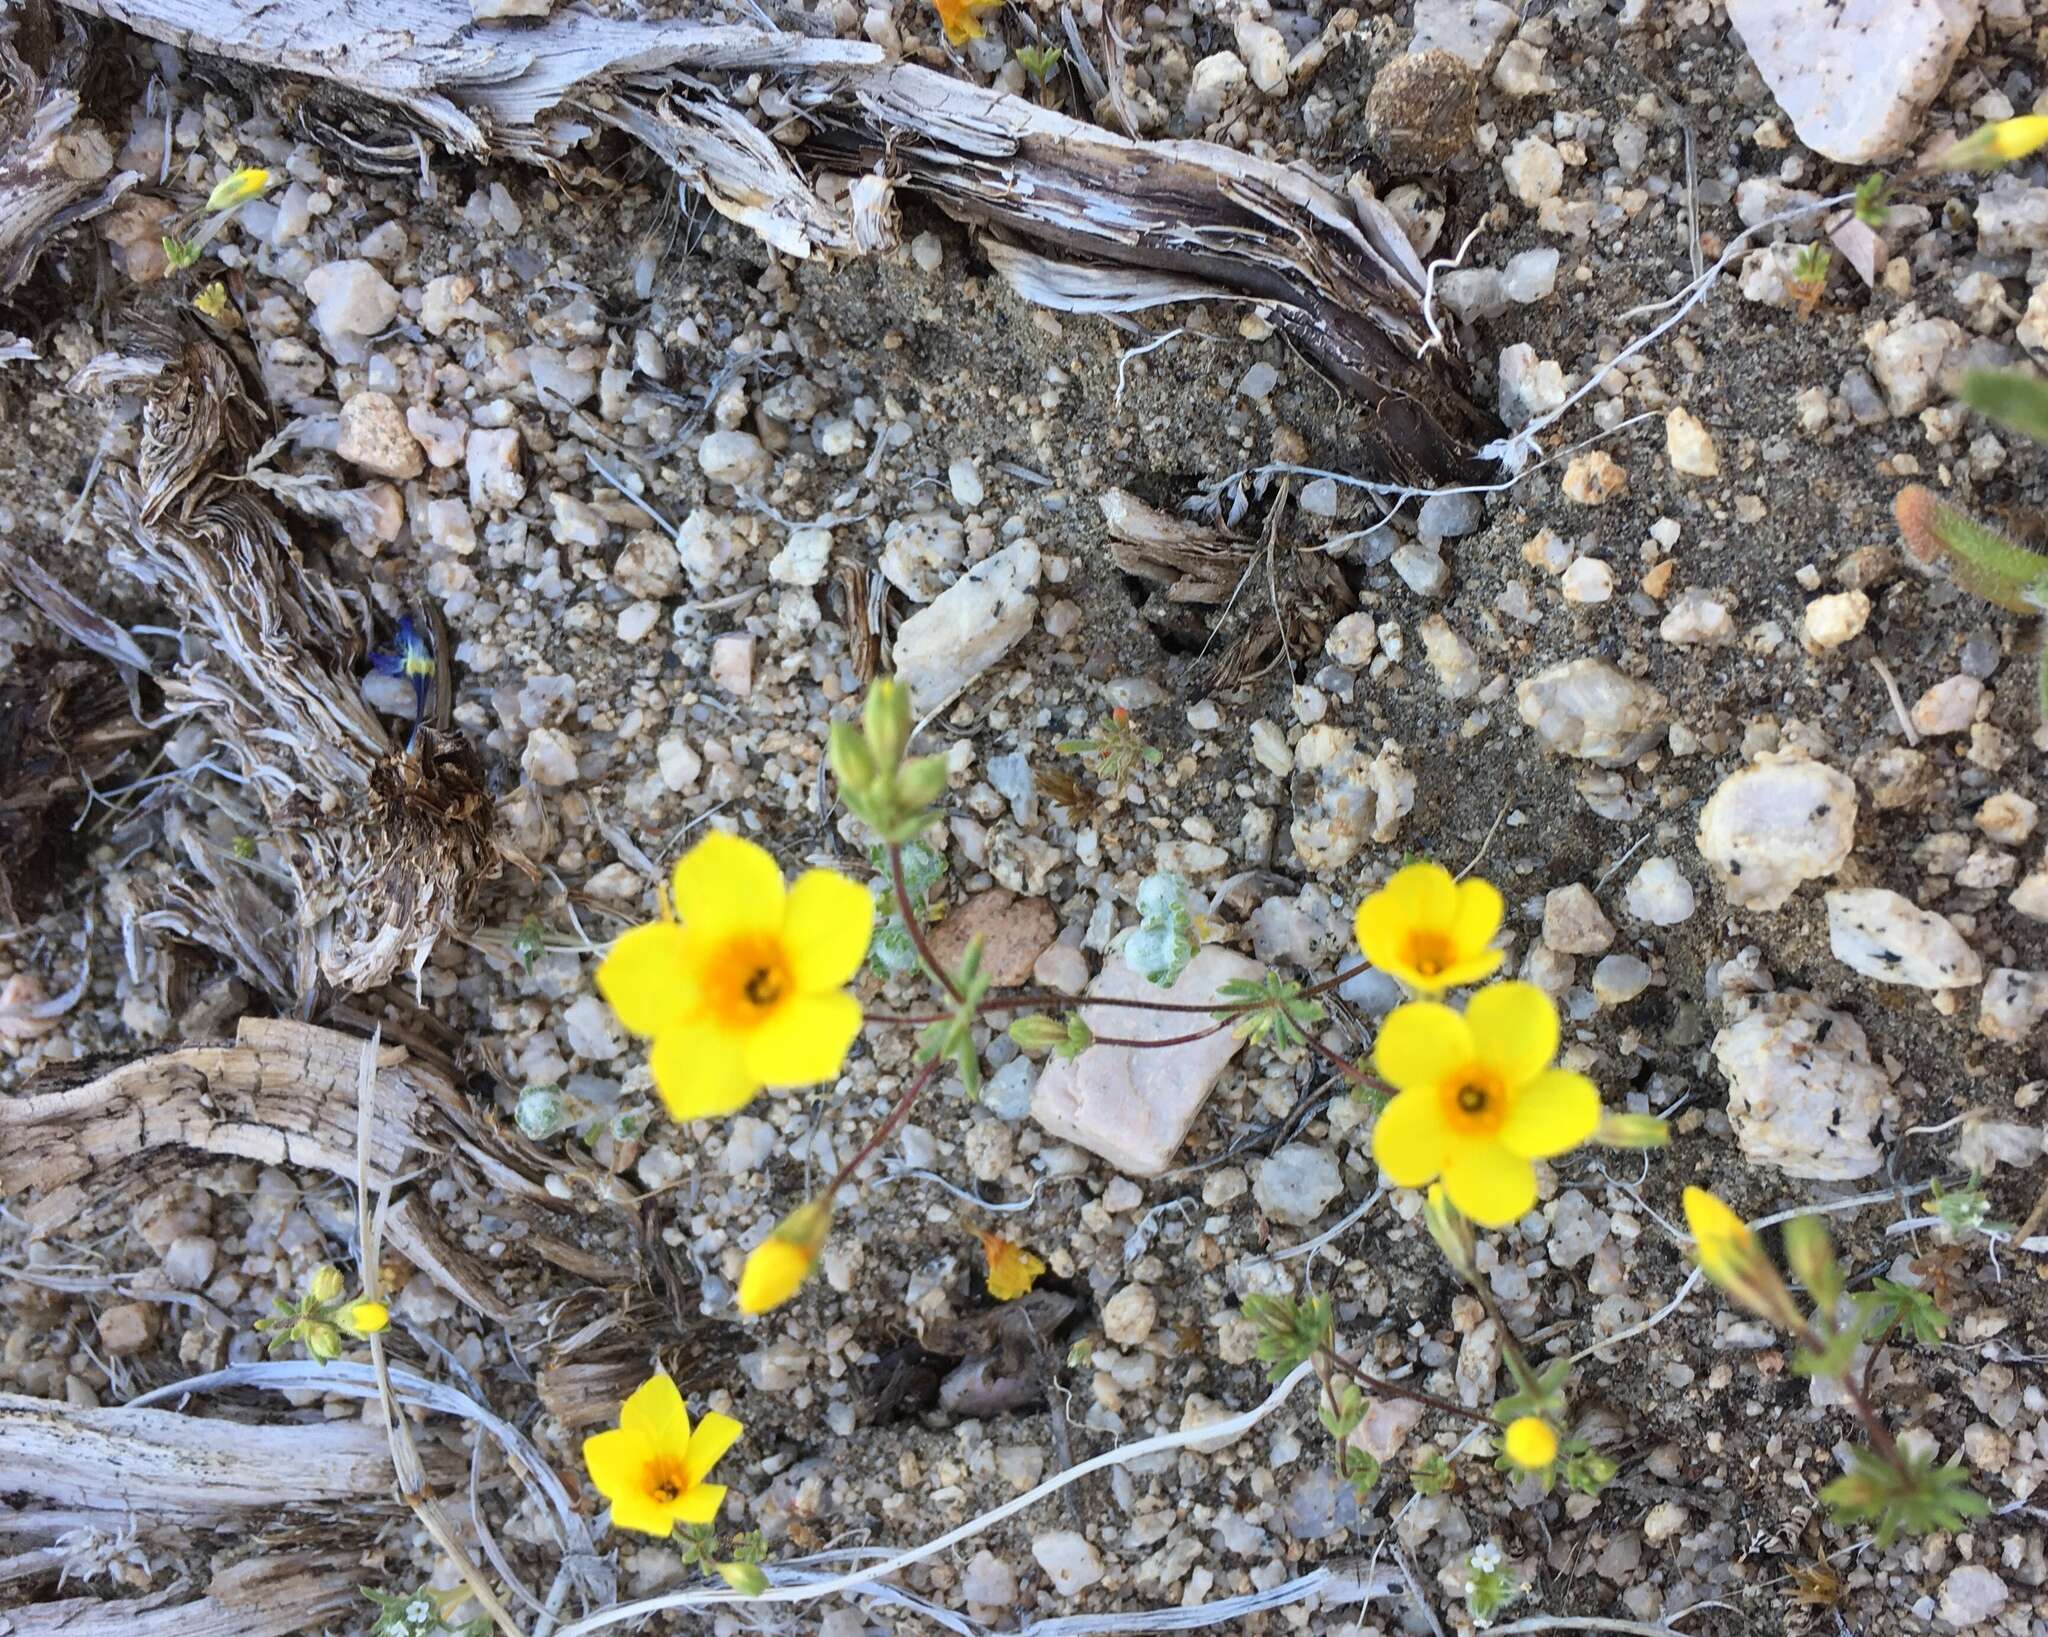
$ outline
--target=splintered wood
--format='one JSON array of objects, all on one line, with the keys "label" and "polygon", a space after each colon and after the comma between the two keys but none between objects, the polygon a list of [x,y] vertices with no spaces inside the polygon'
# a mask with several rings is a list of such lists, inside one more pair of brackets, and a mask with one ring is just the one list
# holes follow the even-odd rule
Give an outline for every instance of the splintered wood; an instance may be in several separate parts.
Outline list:
[{"label": "splintered wood", "polygon": [[[1427,339],[1424,269],[1396,219],[1364,188],[1339,192],[1308,170],[1197,141],[1140,141],[1013,96],[885,57],[875,46],[747,28],[603,18],[575,9],[518,32],[474,27],[464,0],[287,0],[253,9],[218,0],[77,0],[75,9],[121,22],[150,38],[307,78],[380,105],[458,151],[546,161],[602,123],[643,142],[722,213],[788,255],[861,254],[894,243],[893,188],[909,189],[986,234],[995,268],[1025,298],[1072,312],[1113,312],[1188,300],[1252,301],[1367,412],[1355,458],[1369,477],[1421,486],[1476,477],[1475,452],[1501,429],[1467,394],[1461,366]],[[744,101],[782,110],[772,128],[756,122],[730,92],[745,78],[773,87]]]}]

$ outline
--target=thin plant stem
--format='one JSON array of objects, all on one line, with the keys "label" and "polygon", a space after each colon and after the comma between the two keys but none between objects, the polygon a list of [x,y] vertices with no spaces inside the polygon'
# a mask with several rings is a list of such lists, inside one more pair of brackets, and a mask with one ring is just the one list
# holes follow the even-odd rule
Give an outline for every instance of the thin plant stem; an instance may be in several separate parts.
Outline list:
[{"label": "thin plant stem", "polygon": [[952,978],[937,961],[924,935],[920,917],[913,906],[907,888],[900,845],[891,841],[886,848],[894,895],[909,938],[924,969],[956,1005],[962,1001],[963,996]]},{"label": "thin plant stem", "polygon": [[1091,1044],[1139,1049],[1155,1049],[1190,1044],[1211,1037],[1226,1026],[1226,1021],[1217,1021],[1207,1028],[1196,1032],[1157,1039],[1143,1039],[1095,1035],[1091,1037]]},{"label": "thin plant stem", "polygon": [[[1910,1470],[1892,1435],[1867,1398],[1866,1391],[1870,1363],[1874,1363],[1877,1350],[1874,1346],[1861,1382],[1852,1368],[1846,1366],[1835,1378],[1868,1433],[1873,1448],[1880,1458],[1904,1477]],[[1800,1322],[1794,1330],[1797,1341],[1809,1352],[1817,1356],[1825,1352],[1825,1343],[1810,1325]],[[1888,1325],[1879,1339],[1879,1344],[1889,1336],[1892,1327]]]},{"label": "thin plant stem", "polygon": [[[1489,1428],[1496,1425],[1491,1416],[1466,1406],[1413,1387],[1374,1376],[1364,1370],[1360,1364],[1326,1345],[1316,1356],[1347,1376],[1362,1388],[1383,1396],[1402,1397],[1466,1421]],[[1319,1368],[1318,1373],[1328,1382],[1323,1370]]]},{"label": "thin plant stem", "polygon": [[926,1064],[910,1083],[873,1134],[857,1153],[841,1166],[824,1191],[823,1198],[833,1198],[860,1166],[888,1140],[907,1118],[915,1104],[934,1079],[939,1063],[935,1060]]},{"label": "thin plant stem", "polygon": [[1354,1086],[1372,1090],[1383,1095],[1392,1096],[1395,1090],[1382,1079],[1362,1070],[1325,1045],[1315,1035],[1304,1033],[1304,1037],[1313,1052],[1334,1070]]},{"label": "thin plant stem", "polygon": [[1337,989],[1347,982],[1371,969],[1371,962],[1363,959],[1341,970],[1333,976],[1305,989],[1302,993],[1309,998]]}]

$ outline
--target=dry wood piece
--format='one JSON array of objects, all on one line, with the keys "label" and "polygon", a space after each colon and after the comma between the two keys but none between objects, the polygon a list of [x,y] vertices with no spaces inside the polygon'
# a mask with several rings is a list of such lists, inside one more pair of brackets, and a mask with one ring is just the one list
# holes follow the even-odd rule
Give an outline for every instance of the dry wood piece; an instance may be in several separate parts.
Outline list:
[{"label": "dry wood piece", "polygon": [[364,1605],[358,1588],[364,1573],[353,1555],[321,1552],[251,1557],[214,1573],[203,1598],[172,1603],[169,1593],[116,1602],[87,1596],[0,1612],[0,1637],[297,1637],[363,1611]]},{"label": "dry wood piece", "polygon": [[[722,212],[790,255],[853,254],[890,240],[892,187],[925,194],[950,215],[1032,248],[992,247],[998,268],[1025,297],[1076,311],[1110,311],[1197,298],[1254,301],[1342,387],[1372,411],[1357,458],[1372,476],[1420,485],[1476,476],[1474,451],[1500,434],[1492,416],[1468,399],[1460,367],[1439,348],[1425,356],[1424,270],[1395,218],[1362,189],[1342,195],[1310,172],[1197,141],[1137,141],[1036,104],[914,65],[886,62],[875,47],[744,28],[612,20],[573,10],[516,33],[471,26],[463,0],[283,0],[253,10],[221,0],[77,0],[78,9],[119,21],[156,40],[300,75],[390,106],[457,149],[543,159],[594,122],[615,126],[649,147]],[[778,106],[791,110],[772,131],[754,123],[730,92],[739,77],[772,79]]]},{"label": "dry wood piece", "polygon": [[263,1426],[152,1409],[82,1409],[52,1401],[0,1394],[0,1463],[10,1490],[62,1506],[122,1511],[147,1519],[212,1517],[226,1511],[334,1501],[360,1503],[388,1497],[393,1475],[384,1434],[359,1420]]},{"label": "dry wood piece", "polygon": [[1233,540],[1218,531],[1160,511],[1121,489],[1111,488],[1097,498],[1109,534],[1111,556],[1123,573],[1168,587],[1167,597],[1174,602],[1217,603],[1227,599],[1251,555],[1250,544]]}]

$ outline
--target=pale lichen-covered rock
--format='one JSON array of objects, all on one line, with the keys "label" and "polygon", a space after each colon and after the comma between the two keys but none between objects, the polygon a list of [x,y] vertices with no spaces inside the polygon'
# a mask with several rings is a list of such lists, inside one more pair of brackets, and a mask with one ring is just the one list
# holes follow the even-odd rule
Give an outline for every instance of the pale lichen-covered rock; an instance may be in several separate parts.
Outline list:
[{"label": "pale lichen-covered rock", "polygon": [[1804,991],[1786,991],[1747,998],[1742,1014],[1716,1035],[1713,1048],[1716,1063],[1730,1084],[1727,1114],[1745,1157],[1794,1177],[1817,1180],[1851,1180],[1873,1174],[1883,1164],[1876,1133],[1889,1093],[1888,1080],[1871,1058],[1865,1034],[1852,1016],[1827,1009]]},{"label": "pale lichen-covered rock", "polygon": [[1699,848],[1730,901],[1742,908],[1765,910],[1779,909],[1804,881],[1833,874],[1847,858],[1852,847],[1858,807],[1855,785],[1847,776],[1796,751],[1771,752],[1725,779],[1706,803],[1697,836]]},{"label": "pale lichen-covered rock", "polygon": [[1547,749],[1607,767],[1627,766],[1651,748],[1662,734],[1667,718],[1665,696],[1647,684],[1629,677],[1601,658],[1585,657],[1551,667],[1517,685],[1516,705],[1524,723],[1535,729]]},{"label": "pale lichen-covered rock", "polygon": [[1810,0],[1728,0],[1727,13],[1756,67],[1806,146],[1846,165],[1883,161],[1904,152],[1914,140],[1924,109],[1942,90],[1981,12],[1980,0],[1834,0],[1818,7]]},{"label": "pale lichen-covered rock", "polygon": [[1384,844],[1394,839],[1402,818],[1414,807],[1416,777],[1403,765],[1401,747],[1389,739],[1370,760],[1357,748],[1355,733],[1323,723],[1305,732],[1295,747],[1292,791],[1296,816],[1289,833],[1303,864],[1311,871],[1340,870],[1350,863],[1368,840]]}]

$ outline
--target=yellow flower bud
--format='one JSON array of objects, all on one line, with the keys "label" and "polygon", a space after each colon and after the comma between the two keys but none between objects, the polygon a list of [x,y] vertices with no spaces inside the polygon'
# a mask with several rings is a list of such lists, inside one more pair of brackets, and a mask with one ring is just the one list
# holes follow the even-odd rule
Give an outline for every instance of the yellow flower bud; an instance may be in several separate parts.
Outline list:
[{"label": "yellow flower bud", "polygon": [[2048,143],[2048,116],[2026,115],[1985,125],[1953,144],[1931,160],[1928,168],[1937,171],[1985,171],[2026,156]]},{"label": "yellow flower bud", "polygon": [[740,1561],[715,1564],[717,1572],[734,1591],[745,1597],[758,1597],[766,1591],[769,1583],[763,1570],[758,1564]]},{"label": "yellow flower bud", "polygon": [[1592,1141],[1601,1145],[1626,1149],[1647,1149],[1668,1147],[1670,1136],[1668,1121],[1656,1116],[1632,1113],[1606,1113]]},{"label": "yellow flower bud", "polygon": [[381,1332],[389,1327],[390,1317],[388,1308],[381,1302],[365,1299],[350,1304],[342,1318],[342,1323],[352,1333],[358,1336],[367,1336]]},{"label": "yellow flower bud", "polygon": [[751,1251],[743,1268],[737,1300],[741,1312],[755,1316],[773,1310],[791,1299],[808,1277],[831,1229],[831,1207],[828,1199],[812,1199],[782,1220],[768,1239]]},{"label": "yellow flower bud", "polygon": [[1726,1204],[1705,1190],[1689,1186],[1684,1190],[1683,1203],[1689,1229],[1695,1241],[1697,1262],[1706,1277],[1725,1290],[1745,1285],[1758,1255],[1754,1238],[1749,1228]]},{"label": "yellow flower bud", "polygon": [[1432,1183],[1427,1192],[1424,1213],[1425,1227],[1454,1270],[1464,1277],[1473,1269],[1476,1245],[1472,1225],[1450,1201],[1443,1183]]},{"label": "yellow flower bud", "polygon": [[1068,1036],[1068,1027],[1065,1021],[1049,1014],[1034,1013],[1016,1017],[1009,1026],[1008,1033],[1012,1041],[1023,1051],[1038,1053],[1054,1050],[1065,1042]]},{"label": "yellow flower bud", "polygon": [[1536,1416],[1522,1416],[1509,1423],[1503,1437],[1503,1449],[1509,1460],[1517,1466],[1529,1471],[1541,1471],[1554,1463],[1559,1453],[1558,1436],[1548,1423]]},{"label": "yellow flower bud", "polygon": [[207,202],[207,210],[213,212],[223,211],[258,197],[271,185],[271,173],[267,169],[256,167],[237,169],[214,187]]},{"label": "yellow flower bud", "polygon": [[337,1300],[343,1293],[345,1285],[343,1276],[339,1270],[330,1264],[322,1264],[314,1270],[308,1282],[308,1292],[314,1301],[324,1306]]}]

